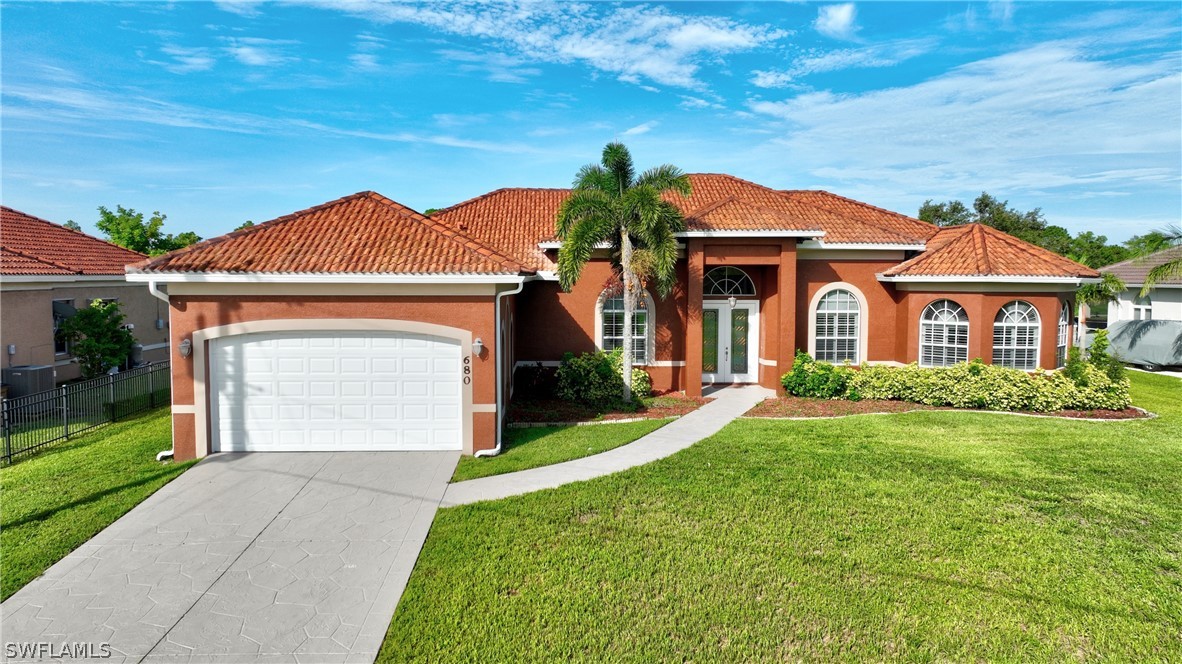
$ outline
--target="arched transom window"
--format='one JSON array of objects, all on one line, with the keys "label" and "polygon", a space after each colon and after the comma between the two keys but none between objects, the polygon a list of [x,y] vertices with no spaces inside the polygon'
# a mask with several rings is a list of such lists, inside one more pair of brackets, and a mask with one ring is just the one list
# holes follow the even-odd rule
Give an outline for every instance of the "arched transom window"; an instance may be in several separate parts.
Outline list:
[{"label": "arched transom window", "polygon": [[[599,347],[605,351],[610,351],[624,346],[624,301],[622,295],[604,291],[600,299],[598,328],[599,334]],[[651,329],[650,320],[650,313],[653,309],[653,302],[649,293],[645,292],[638,299],[636,310],[633,315],[632,333],[633,360],[635,364],[647,364],[649,360],[650,336]]]},{"label": "arched transom window", "polygon": [[756,295],[754,283],[746,273],[735,267],[726,266],[712,269],[705,276],[703,286],[703,294],[709,296],[732,296],[739,297]]},{"label": "arched transom window", "polygon": [[969,322],[967,315],[958,303],[943,298],[930,304],[922,311],[920,329],[920,365],[925,367],[946,366],[967,361],[968,350]]},{"label": "arched transom window", "polygon": [[1016,300],[1005,305],[999,310],[995,318],[993,336],[993,364],[1008,367],[1031,371],[1037,368],[1040,324],[1037,311],[1030,303]]},{"label": "arched transom window", "polygon": [[1071,303],[1064,300],[1061,304],[1061,310],[1058,323],[1056,354],[1056,367],[1061,368],[1065,366],[1070,333],[1070,317]]},{"label": "arched transom window", "polygon": [[835,363],[849,361],[855,364],[859,363],[858,351],[859,347],[859,317],[861,313],[858,299],[849,290],[837,289],[825,294],[818,302],[816,312],[815,359]]}]

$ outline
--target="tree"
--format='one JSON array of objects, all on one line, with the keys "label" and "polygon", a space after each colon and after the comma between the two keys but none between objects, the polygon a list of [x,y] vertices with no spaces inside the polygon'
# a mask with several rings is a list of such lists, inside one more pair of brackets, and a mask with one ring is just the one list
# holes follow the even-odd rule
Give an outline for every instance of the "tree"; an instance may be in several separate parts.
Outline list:
[{"label": "tree", "polygon": [[[1144,284],[1139,295],[1144,298],[1159,282],[1178,278],[1182,278],[1182,258],[1176,258],[1154,267],[1147,273]],[[1182,241],[1182,226],[1170,226],[1159,232],[1171,246]]]},{"label": "tree", "polygon": [[234,231],[238,231],[253,227],[256,224],[251,220],[247,220],[241,224],[234,229]]},{"label": "tree", "polygon": [[98,209],[101,218],[96,224],[97,228],[107,236],[108,240],[115,244],[131,250],[150,255],[156,255],[191,245],[201,240],[200,236],[190,230],[176,235],[164,234],[162,229],[166,216],[157,211],[145,222],[143,213],[117,205],[115,213],[101,205]]},{"label": "tree", "polygon": [[71,352],[78,359],[85,379],[102,375],[111,369],[124,363],[130,354],[135,341],[134,336],[123,325],[125,318],[117,301],[94,300],[90,306],[79,310],[61,324],[60,333],[71,343]]},{"label": "tree", "polygon": [[685,229],[684,218],[678,208],[661,197],[670,191],[688,197],[692,191],[689,179],[679,168],[669,165],[655,166],[636,177],[631,154],[622,143],[613,142],[604,147],[600,164],[588,164],[579,170],[570,196],[563,202],[556,219],[556,234],[563,243],[558,254],[558,275],[561,288],[571,291],[596,247],[602,243],[610,244],[613,269],[621,280],[624,305],[623,336],[623,399],[630,402],[633,357],[632,322],[639,295],[646,282],[651,282],[662,298],[670,293],[676,281],[677,242],[674,234]]},{"label": "tree", "polygon": [[66,228],[75,231],[82,232],[82,228],[78,223],[71,219],[68,219],[62,226]]},{"label": "tree", "polygon": [[1159,230],[1154,230],[1142,235],[1134,236],[1123,243],[1133,256],[1142,256],[1158,252],[1173,246],[1182,240],[1175,235],[1171,235],[1171,231],[1168,229],[1163,231]]}]

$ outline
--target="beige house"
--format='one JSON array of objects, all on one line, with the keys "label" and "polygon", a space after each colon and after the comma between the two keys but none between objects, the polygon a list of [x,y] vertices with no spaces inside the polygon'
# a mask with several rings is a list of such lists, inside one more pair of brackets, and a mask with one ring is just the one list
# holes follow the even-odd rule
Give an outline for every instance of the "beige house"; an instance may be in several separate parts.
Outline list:
[{"label": "beige house", "polygon": [[167,304],[152,296],[146,285],[129,283],[124,278],[125,266],[143,259],[144,255],[7,207],[0,207],[0,361],[4,368],[24,366],[53,367],[57,383],[80,378],[80,368],[72,356],[68,344],[56,334],[58,323],[96,299],[117,300],[136,339],[143,347],[143,361],[166,360],[169,334]]}]

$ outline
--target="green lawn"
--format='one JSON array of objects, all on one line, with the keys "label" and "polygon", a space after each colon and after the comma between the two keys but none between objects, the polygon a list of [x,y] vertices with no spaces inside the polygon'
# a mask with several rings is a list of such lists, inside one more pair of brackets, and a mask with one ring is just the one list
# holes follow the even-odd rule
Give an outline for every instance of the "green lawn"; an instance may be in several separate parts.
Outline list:
[{"label": "green lawn", "polygon": [[1182,380],[1134,372],[1134,402],[1163,415],[1157,420],[1095,423],[948,412],[805,422],[742,420],[673,457],[612,476],[520,497],[440,511],[389,630],[379,661],[710,661],[833,660],[1182,661]]},{"label": "green lawn", "polygon": [[586,426],[564,426],[507,429],[504,434],[504,449],[500,455],[484,458],[462,457],[451,480],[456,482],[554,464],[599,453],[633,441],[667,424],[671,420],[648,420],[644,421]]},{"label": "green lawn", "polygon": [[101,427],[74,440],[51,447],[36,456],[0,469],[0,597],[7,598],[16,591],[186,469],[191,463],[157,463],[154,456],[171,445],[171,419],[168,409],[162,409],[135,418]]}]

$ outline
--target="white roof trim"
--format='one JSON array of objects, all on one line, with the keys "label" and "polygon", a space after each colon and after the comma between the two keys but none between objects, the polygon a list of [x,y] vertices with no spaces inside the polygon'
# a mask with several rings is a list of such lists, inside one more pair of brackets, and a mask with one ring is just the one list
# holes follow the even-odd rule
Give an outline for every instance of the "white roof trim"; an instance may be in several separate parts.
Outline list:
[{"label": "white roof trim", "polygon": [[886,276],[880,273],[876,275],[877,280],[884,282],[909,283],[1040,283],[1080,285],[1090,283],[1099,283],[1101,279],[1095,278],[1036,276],[976,275],[969,276],[951,275],[918,275]]},{"label": "white roof trim", "polygon": [[714,237],[723,238],[730,237],[766,237],[770,238],[797,237],[812,238],[824,236],[826,232],[819,230],[788,230],[709,230],[687,231],[673,234],[679,238]]},{"label": "white roof trim", "polygon": [[518,284],[532,278],[519,275],[415,274],[363,273],[218,273],[214,272],[158,273],[129,272],[125,279],[130,282],[185,283],[327,283],[344,284],[348,283],[369,284],[379,283],[392,284],[421,284],[425,283],[454,284],[505,283]]},{"label": "white roof trim", "polygon": [[923,243],[916,244],[898,243],[827,243],[822,240],[815,241],[807,240],[798,244],[798,249],[830,249],[853,250],[882,250],[905,251],[923,251],[927,246]]},{"label": "white roof trim", "polygon": [[544,281],[558,281],[558,277],[556,271],[546,271],[540,270],[536,273],[538,279]]},{"label": "white roof trim", "polygon": [[[1166,288],[1182,288],[1182,284],[1174,283],[1158,283],[1153,286],[1151,290]],[[1125,282],[1126,289],[1139,288],[1143,287],[1145,283],[1135,283]]]},{"label": "white roof trim", "polygon": [[6,283],[62,282],[60,283],[77,282],[98,282],[105,281],[116,282],[123,281],[123,275],[119,274],[99,275],[18,275],[2,274],[0,278]]}]

